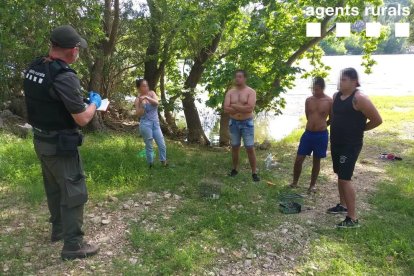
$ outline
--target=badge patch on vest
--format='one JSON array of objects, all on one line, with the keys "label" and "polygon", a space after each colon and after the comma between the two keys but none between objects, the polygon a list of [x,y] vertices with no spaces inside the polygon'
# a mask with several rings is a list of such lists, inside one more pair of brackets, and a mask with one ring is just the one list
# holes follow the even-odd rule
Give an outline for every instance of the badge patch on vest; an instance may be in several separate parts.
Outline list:
[{"label": "badge patch on vest", "polygon": [[32,69],[30,69],[26,75],[26,79],[28,79],[32,81],[37,83],[42,84],[43,80],[43,79],[45,76],[45,74],[44,73],[38,72]]}]

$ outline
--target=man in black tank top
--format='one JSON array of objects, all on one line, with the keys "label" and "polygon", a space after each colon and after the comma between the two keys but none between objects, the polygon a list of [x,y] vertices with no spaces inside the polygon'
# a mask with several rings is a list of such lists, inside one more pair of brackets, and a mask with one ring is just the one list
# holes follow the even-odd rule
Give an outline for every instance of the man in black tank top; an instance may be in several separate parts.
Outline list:
[{"label": "man in black tank top", "polygon": [[334,172],[338,175],[338,188],[341,202],[332,208],[328,209],[328,213],[347,213],[345,220],[336,226],[340,228],[352,228],[359,227],[355,209],[355,191],[351,181],[356,162],[363,145],[364,132],[378,127],[382,122],[381,116],[369,98],[358,90],[359,85],[358,74],[354,68],[347,68],[341,71],[339,90],[333,97],[333,105],[331,119],[331,152]]}]

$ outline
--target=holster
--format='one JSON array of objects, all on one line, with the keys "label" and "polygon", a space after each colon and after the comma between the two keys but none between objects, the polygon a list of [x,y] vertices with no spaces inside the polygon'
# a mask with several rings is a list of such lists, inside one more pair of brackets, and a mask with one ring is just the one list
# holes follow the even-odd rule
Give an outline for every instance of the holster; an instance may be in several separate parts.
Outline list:
[{"label": "holster", "polygon": [[78,151],[78,147],[82,145],[83,141],[83,136],[81,133],[75,132],[77,133],[59,133],[57,139],[56,155],[61,156],[72,156],[76,155]]}]

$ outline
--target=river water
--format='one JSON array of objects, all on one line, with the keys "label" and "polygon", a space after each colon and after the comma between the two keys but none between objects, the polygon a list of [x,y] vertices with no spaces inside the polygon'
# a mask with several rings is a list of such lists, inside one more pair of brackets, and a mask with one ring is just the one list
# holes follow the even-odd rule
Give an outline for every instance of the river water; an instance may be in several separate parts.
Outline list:
[{"label": "river water", "polygon": [[[329,56],[323,57],[323,62],[327,65],[331,67],[329,74],[325,79],[326,85],[325,93],[331,96],[337,91],[337,85],[341,69],[348,67],[353,67],[358,71],[361,85],[361,90],[366,94],[371,96],[384,95],[395,96],[414,95],[414,54],[408,55],[378,55],[372,56],[377,63],[373,68],[373,72],[368,75],[364,73],[364,69],[361,65],[362,61],[362,56]],[[273,140],[279,140],[290,134],[292,131],[300,126],[300,120],[304,113],[304,104],[307,97],[311,95],[311,79],[302,79],[298,74],[294,87],[285,93],[286,105],[282,115],[277,116],[266,114],[258,114],[256,117],[256,131],[255,136],[256,142],[261,142],[266,139]],[[207,134],[213,142],[218,140],[218,127],[217,123],[218,117],[213,111],[199,103],[200,116],[205,130]],[[308,60],[302,60],[298,65],[302,68],[308,71],[313,69]]]}]

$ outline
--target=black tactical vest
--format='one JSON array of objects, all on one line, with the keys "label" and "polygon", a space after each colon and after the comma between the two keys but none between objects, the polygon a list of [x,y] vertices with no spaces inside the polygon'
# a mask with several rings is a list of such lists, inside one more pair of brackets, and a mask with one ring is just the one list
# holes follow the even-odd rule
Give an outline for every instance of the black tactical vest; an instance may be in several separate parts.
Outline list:
[{"label": "black tactical vest", "polygon": [[53,89],[53,82],[57,75],[66,72],[76,72],[70,68],[63,62],[59,60],[47,61],[43,58],[38,58],[33,62],[25,72],[24,81],[24,91],[28,115],[28,122],[34,127],[42,130],[53,131],[68,129],[73,129],[77,127],[76,123],[71,115],[64,106],[63,102],[52,97],[49,93],[56,93]]}]

